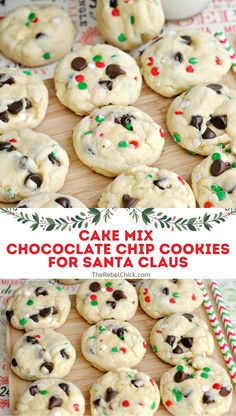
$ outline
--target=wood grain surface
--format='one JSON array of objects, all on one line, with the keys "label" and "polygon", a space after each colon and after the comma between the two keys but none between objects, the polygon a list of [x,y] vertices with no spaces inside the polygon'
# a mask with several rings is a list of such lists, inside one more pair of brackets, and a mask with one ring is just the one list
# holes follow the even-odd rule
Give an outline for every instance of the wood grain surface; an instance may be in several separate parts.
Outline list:
[{"label": "wood grain surface", "polygon": [[[70,161],[70,168],[64,186],[59,192],[77,197],[89,207],[97,207],[97,197],[112,180],[94,172],[79,161],[74,150],[72,142],[72,131],[81,118],[65,107],[59,102],[55,94],[54,83],[52,79],[45,82],[49,90],[49,106],[44,121],[34,130],[47,134],[57,141],[68,153]],[[193,156],[174,142],[167,130],[166,123],[166,116],[167,110],[172,100],[161,96],[152,91],[143,80],[143,86],[141,95],[139,99],[134,105],[147,113],[159,124],[165,129],[166,139],[164,150],[160,158],[154,166],[167,169],[172,170],[184,177],[189,182],[192,170],[203,158],[197,155]],[[236,89],[236,74],[231,72],[220,82]],[[7,204],[0,204],[1,207],[14,206]]]},{"label": "wood grain surface", "polygon": [[[71,296],[72,306],[70,314],[66,322],[58,331],[64,334],[71,342],[76,349],[77,355],[76,361],[70,373],[65,379],[75,384],[80,388],[86,399],[86,409],[85,416],[90,416],[89,403],[89,390],[92,385],[103,373],[91,366],[84,358],[81,351],[80,342],[82,333],[90,326],[78,313],[75,307],[75,296]],[[149,339],[150,335],[150,331],[156,321],[148,316],[139,308],[136,315],[130,322],[139,329],[141,333],[148,343],[147,353],[142,361],[136,368],[147,373],[158,382],[162,374],[172,367],[160,361],[151,349]],[[12,416],[20,394],[30,383],[20,379],[9,369],[10,406]],[[9,362],[11,355],[11,350],[17,339],[22,335],[22,331],[17,330],[10,326],[7,327],[7,345],[9,356]],[[219,364],[226,368],[221,352],[215,340],[215,351],[213,356]],[[210,326],[207,316],[203,307],[201,307],[195,312]],[[161,404],[154,416],[171,416]],[[230,410],[224,416],[236,416],[236,402],[234,393],[233,403]],[[208,293],[213,301],[208,285],[207,284]],[[218,317],[218,312],[216,311]]]}]

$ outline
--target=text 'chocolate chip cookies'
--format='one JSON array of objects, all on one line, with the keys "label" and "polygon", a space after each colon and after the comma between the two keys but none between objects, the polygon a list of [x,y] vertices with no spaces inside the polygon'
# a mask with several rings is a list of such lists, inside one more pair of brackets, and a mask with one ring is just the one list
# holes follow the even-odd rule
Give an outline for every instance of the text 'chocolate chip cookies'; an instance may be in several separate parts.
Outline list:
[{"label": "text 'chocolate chip cookies'", "polygon": [[55,192],[63,186],[69,166],[69,160],[66,152],[60,147],[58,143],[45,134],[35,132],[28,129],[22,129],[17,132],[13,131],[0,136],[0,202],[15,202],[27,197],[33,193],[42,192]]},{"label": "text 'chocolate chip cookies'", "polygon": [[126,106],[108,106],[103,108],[95,110],[91,115],[86,117],[81,120],[75,129],[73,137],[75,150],[80,160],[94,170],[106,176],[117,176],[125,170],[136,165],[144,163],[151,166],[159,157],[164,145],[164,130],[149,116],[145,113],[134,107]]},{"label": "text 'chocolate chip cookies'", "polygon": [[108,45],[98,44],[94,46],[89,45],[82,47],[66,56],[57,66],[55,72],[55,84],[57,96],[61,103],[76,113],[81,115],[88,114],[96,108],[111,104],[124,105],[129,105],[134,103],[138,98],[140,94],[142,82],[141,74],[138,66],[136,62],[132,57],[118,49]]},{"label": "text 'chocolate chip cookies'", "polygon": [[0,51],[9,58],[17,62],[30,67],[45,65],[61,58],[70,51],[75,35],[75,29],[69,16],[63,9],[54,6],[32,7],[18,7],[6,17],[0,21]]},{"label": "text 'chocolate chip cookies'", "polygon": [[59,286],[54,286],[47,284],[43,286],[23,286],[16,290],[12,297],[8,300],[6,311],[6,317],[13,327],[27,331],[29,331],[40,328],[59,328],[65,322],[70,311],[70,307],[71,305],[69,295]]},{"label": "text 'chocolate chip cookies'", "polygon": [[98,0],[96,14],[98,26],[103,37],[107,42],[124,50],[131,50],[141,45],[151,39],[159,33],[164,23],[164,15],[161,3],[161,0],[138,0],[134,1],[114,0]]},{"label": "text 'chocolate chip cookies'", "polygon": [[104,319],[117,319],[125,321],[130,319],[135,315],[138,305],[138,300],[135,288],[126,280],[117,279],[112,281],[106,280],[95,281],[91,280],[86,280],[81,283],[77,292],[76,305],[78,312],[90,323],[96,323]]},{"label": "text 'chocolate chip cookies'", "polygon": [[229,70],[231,66],[231,62],[228,53],[220,43],[210,34],[203,32],[188,29],[179,31],[168,33],[148,47],[141,57],[143,75],[146,82],[154,91],[166,97],[171,97],[179,94],[196,85],[204,83],[217,83]]},{"label": "text 'chocolate chip cookies'", "polygon": [[47,109],[48,101],[48,91],[42,80],[38,76],[34,75],[29,71],[23,71],[12,68],[1,67],[0,72],[0,133],[4,133],[8,131],[25,127],[34,128],[38,126],[44,117]]}]

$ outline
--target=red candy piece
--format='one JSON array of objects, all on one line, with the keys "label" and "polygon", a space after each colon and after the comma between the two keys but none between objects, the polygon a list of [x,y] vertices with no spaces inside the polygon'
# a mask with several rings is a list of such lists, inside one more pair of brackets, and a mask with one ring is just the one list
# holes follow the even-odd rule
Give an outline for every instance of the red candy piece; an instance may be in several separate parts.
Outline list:
[{"label": "red candy piece", "polygon": [[80,411],[79,404],[75,403],[73,406],[74,410],[77,412],[79,412]]},{"label": "red candy piece", "polygon": [[16,143],[18,141],[15,139],[9,139],[8,142],[11,143]]},{"label": "red candy piece", "polygon": [[91,301],[92,300],[96,300],[97,299],[97,295],[94,295],[94,294],[90,296]]},{"label": "red candy piece", "polygon": [[105,134],[101,132],[100,134],[99,132],[99,137],[103,137],[104,135]]},{"label": "red candy piece", "polygon": [[32,20],[33,23],[37,23],[39,20],[37,16],[36,18]]},{"label": "red candy piece", "polygon": [[168,408],[169,407],[173,404],[172,401],[169,400],[165,402],[165,404]]},{"label": "red candy piece", "polygon": [[160,73],[158,68],[157,67],[153,67],[151,70],[151,74],[154,76],[158,76]]},{"label": "red candy piece", "polygon": [[151,55],[149,58],[148,56],[147,64],[148,66],[152,66],[154,63],[154,59]]},{"label": "red candy piece", "polygon": [[139,144],[138,141],[134,140],[131,140],[133,141],[128,142],[136,148],[140,145]]},{"label": "red candy piece", "polygon": [[175,304],[176,302],[174,298],[170,298],[170,303]]},{"label": "red candy piece", "polygon": [[77,75],[75,78],[76,81],[79,82],[79,83],[84,81],[85,79],[86,78],[82,75]]},{"label": "red candy piece", "polygon": [[42,338],[41,337],[40,335],[35,335],[34,337],[38,339]]},{"label": "red candy piece", "polygon": [[143,403],[141,402],[137,403],[141,406],[143,406]]},{"label": "red candy piece", "polygon": [[222,386],[218,383],[214,383],[216,384],[213,384],[212,388],[216,390],[220,390]]},{"label": "red candy piece", "polygon": [[112,287],[108,287],[105,289],[109,292],[112,292],[113,290],[113,288]]},{"label": "red candy piece", "polygon": [[162,331],[163,330],[156,330],[156,333],[160,333],[161,335]]},{"label": "red candy piece", "polygon": [[196,300],[196,298],[195,294],[192,294],[192,300]]},{"label": "red candy piece", "polygon": [[125,407],[129,407],[130,406],[130,402],[128,400],[124,400],[122,403],[122,406]]},{"label": "red candy piece", "polygon": [[143,294],[146,295],[147,295],[148,291],[148,288],[146,288],[143,290]]},{"label": "red candy piece", "polygon": [[145,300],[146,303],[150,303],[151,301],[151,300],[150,296],[146,296],[144,300]]},{"label": "red candy piece", "polygon": [[146,349],[147,348],[147,344],[145,340],[143,343],[143,347]]},{"label": "red candy piece", "polygon": [[99,68],[104,68],[105,66],[105,64],[103,62],[99,61],[97,63],[96,61],[96,66]]},{"label": "red candy piece", "polygon": [[165,136],[165,134],[164,129],[160,128],[160,134],[163,139]]},{"label": "red candy piece", "polygon": [[216,57],[215,61],[217,65],[221,65],[221,59],[218,57]]},{"label": "red candy piece", "polygon": [[178,115],[183,115],[183,112],[181,111],[175,111],[175,114]]},{"label": "red candy piece", "polygon": [[191,73],[195,72],[194,71],[194,67],[193,69],[192,65],[190,65],[186,67],[186,72]]},{"label": "red candy piece", "polygon": [[127,349],[123,347],[122,348],[121,346],[120,351],[125,354],[126,352],[127,354]]},{"label": "red candy piece", "polygon": [[118,9],[113,9],[112,12],[112,16],[116,17],[119,16],[120,16],[120,10]]},{"label": "red candy piece", "polygon": [[209,201],[208,201],[204,204],[204,208],[212,208],[213,206],[211,202]]},{"label": "red candy piece", "polygon": [[184,179],[180,176],[178,176],[178,180],[184,185],[185,185],[185,183]]}]

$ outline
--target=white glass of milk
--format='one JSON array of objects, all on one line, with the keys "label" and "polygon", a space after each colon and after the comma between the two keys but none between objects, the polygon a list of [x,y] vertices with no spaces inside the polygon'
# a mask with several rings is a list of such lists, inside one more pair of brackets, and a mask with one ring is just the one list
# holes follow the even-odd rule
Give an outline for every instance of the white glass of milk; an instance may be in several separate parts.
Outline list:
[{"label": "white glass of milk", "polygon": [[166,20],[174,20],[185,19],[197,14],[201,12],[207,4],[208,4],[209,0],[162,0],[164,10],[165,14]]}]

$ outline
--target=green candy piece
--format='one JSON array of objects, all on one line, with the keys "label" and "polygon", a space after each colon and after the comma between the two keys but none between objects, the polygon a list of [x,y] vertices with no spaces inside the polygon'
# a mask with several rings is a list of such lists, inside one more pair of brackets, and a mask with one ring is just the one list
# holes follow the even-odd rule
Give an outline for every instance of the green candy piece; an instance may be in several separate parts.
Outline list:
[{"label": "green candy piece", "polygon": [[101,116],[97,115],[95,118],[95,119],[98,123],[102,123],[106,118],[105,116]]},{"label": "green candy piece", "polygon": [[110,350],[113,352],[119,352],[119,349],[116,347],[114,347]]},{"label": "green candy piece", "polygon": [[211,188],[214,192],[218,192],[222,190],[222,188],[220,186],[216,185],[212,185]]},{"label": "green candy piece", "polygon": [[120,35],[119,33],[118,40],[118,41],[122,43],[126,41],[126,37],[122,32]]},{"label": "green candy piece", "polygon": [[131,25],[134,25],[135,23],[135,18],[136,17],[132,16],[130,18]]},{"label": "green candy piece", "polygon": [[177,292],[175,292],[171,295],[175,298],[177,298],[181,295]]},{"label": "green candy piece", "polygon": [[62,288],[60,286],[56,286],[56,290],[58,291],[62,291]]},{"label": "green candy piece", "polygon": [[226,194],[224,190],[221,190],[217,192],[217,196],[219,200],[220,201],[221,201],[225,200],[226,196]]},{"label": "green candy piece", "polygon": [[99,330],[100,332],[104,332],[106,329],[107,328],[103,325],[101,325],[100,327],[99,325]]},{"label": "green candy piece", "polygon": [[28,76],[32,75],[32,72],[30,71],[24,70],[23,73]]},{"label": "green candy piece", "polygon": [[35,19],[36,18],[36,14],[32,12],[32,13],[29,14],[28,19],[31,21]]},{"label": "green candy piece", "polygon": [[231,166],[232,168],[236,168],[236,161],[234,161]]},{"label": "green candy piece", "polygon": [[178,133],[174,133],[174,140],[178,143],[182,142],[181,141],[181,137]]},{"label": "green candy piece", "polygon": [[226,146],[222,143],[220,143],[215,146],[217,147],[221,147],[223,150],[225,147]]},{"label": "green candy piece", "polygon": [[208,374],[206,373],[201,373],[201,377],[205,379],[209,378],[208,377]]},{"label": "green candy piece", "polygon": [[99,62],[103,60],[103,57],[101,55],[97,55],[93,57],[94,62]]},{"label": "green candy piece", "polygon": [[44,53],[43,56],[44,59],[47,60],[51,58],[51,54],[49,53]]},{"label": "green candy piece", "polygon": [[91,303],[92,306],[97,306],[98,305],[98,301],[94,300],[92,300]]},{"label": "green candy piece", "polygon": [[221,154],[219,153],[214,153],[212,156],[212,160],[221,160]]},{"label": "green candy piece", "polygon": [[209,371],[210,373],[211,369],[207,367],[205,367],[204,366],[203,371],[208,373]]},{"label": "green candy piece", "polygon": [[28,320],[25,318],[21,318],[19,321],[20,325],[23,327],[26,325]]},{"label": "green candy piece", "polygon": [[125,141],[120,141],[118,145],[119,148],[127,148],[128,147],[128,143]]},{"label": "green candy piece", "polygon": [[176,389],[173,389],[172,392],[174,395],[177,401],[177,402],[182,401],[183,397],[182,393],[180,393],[182,392]]},{"label": "green candy piece", "polygon": [[78,84],[78,88],[81,90],[86,90],[88,88],[87,83],[83,82],[81,82]]},{"label": "green candy piece", "polygon": [[125,128],[130,131],[133,131],[133,127],[132,127],[131,123],[127,123],[129,124],[126,124]]},{"label": "green candy piece", "polygon": [[153,175],[151,174],[147,174],[146,177],[149,178],[153,178]]},{"label": "green candy piece", "polygon": [[47,390],[44,390],[40,391],[40,394],[43,395],[47,395],[48,393],[48,391]]},{"label": "green candy piece", "polygon": [[180,365],[178,365],[177,368],[178,371],[184,371],[184,366]]},{"label": "green candy piece", "polygon": [[156,403],[154,401],[151,406],[151,408],[153,411],[156,407]]},{"label": "green candy piece", "polygon": [[108,287],[112,287],[112,282],[109,282],[105,283],[105,286]]},{"label": "green candy piece", "polygon": [[29,27],[30,23],[30,21],[29,21],[24,24],[26,25],[24,26]]},{"label": "green candy piece", "polygon": [[153,347],[153,352],[156,353],[158,352],[158,348],[155,344]]},{"label": "green candy piece", "polygon": [[31,299],[30,298],[27,302],[27,305],[30,306],[34,304],[34,301]]},{"label": "green candy piece", "polygon": [[91,131],[87,131],[82,134],[87,135],[94,133],[92,132],[94,131],[89,130]]},{"label": "green candy piece", "polygon": [[195,64],[199,63],[198,62],[198,59],[194,57],[192,57],[189,59],[189,63],[194,65]]}]

